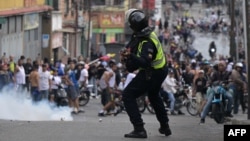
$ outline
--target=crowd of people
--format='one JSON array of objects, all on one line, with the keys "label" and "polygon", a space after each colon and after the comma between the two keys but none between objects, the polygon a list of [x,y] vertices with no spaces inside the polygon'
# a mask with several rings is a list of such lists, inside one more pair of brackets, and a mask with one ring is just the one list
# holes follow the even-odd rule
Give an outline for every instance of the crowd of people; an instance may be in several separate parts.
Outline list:
[{"label": "crowd of people", "polygon": [[47,101],[51,103],[57,102],[58,90],[60,85],[63,84],[63,86],[67,92],[69,102],[69,106],[73,108],[73,113],[83,112],[79,105],[79,87],[86,87],[88,80],[88,73],[86,64],[82,61],[80,59],[76,60],[69,59],[67,65],[58,60],[55,64],[49,62],[47,58],[41,59],[32,60],[23,56],[19,57],[17,62],[14,61],[14,56],[7,57],[4,55],[1,60],[0,73],[0,91],[3,92],[14,89],[17,93],[28,93],[34,103],[42,101]]},{"label": "crowd of people", "polygon": [[[247,90],[246,87],[247,83],[245,58],[242,51],[239,51],[239,59],[236,63],[231,57],[220,55],[216,52],[217,47],[215,41],[213,41],[209,44],[207,44],[208,48],[208,52],[211,58],[209,59],[204,59],[201,53],[198,53],[192,46],[193,41],[196,40],[193,32],[202,32],[206,34],[209,33],[214,36],[219,36],[221,35],[228,39],[229,24],[223,15],[222,6],[210,6],[208,3],[200,13],[200,17],[193,17],[187,9],[182,10],[176,19],[170,26],[164,22],[164,26],[160,25],[159,39],[169,50],[167,55],[169,68],[171,68],[169,75],[166,79],[163,87],[165,91],[167,91],[168,95],[171,100],[171,114],[175,115],[174,110],[174,94],[177,86],[184,82],[190,86],[192,86],[193,96],[196,96],[198,104],[198,111],[201,118],[201,123],[205,123],[205,118],[209,111],[210,111],[211,103],[213,96],[212,85],[216,82],[229,81],[226,83],[227,89],[226,98],[228,101],[226,116],[230,117],[238,113],[239,103],[241,104],[243,113],[245,113],[246,109],[243,98]],[[241,25],[237,31],[242,32],[242,27]]]}]

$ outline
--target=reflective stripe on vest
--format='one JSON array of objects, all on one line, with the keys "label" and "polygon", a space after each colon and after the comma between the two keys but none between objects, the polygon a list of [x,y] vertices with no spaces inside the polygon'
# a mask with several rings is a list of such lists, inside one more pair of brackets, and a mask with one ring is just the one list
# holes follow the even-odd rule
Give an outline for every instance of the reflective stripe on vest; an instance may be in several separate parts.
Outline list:
[{"label": "reflective stripe on vest", "polygon": [[[150,35],[150,38],[156,47],[157,51],[157,54],[154,60],[152,61],[151,66],[152,67],[155,69],[163,68],[164,67],[166,63],[166,59],[163,51],[162,46],[155,33],[153,31]],[[138,47],[138,51],[137,56],[140,56],[142,48],[142,46],[146,41],[147,43],[147,40],[143,40],[139,45]]]}]

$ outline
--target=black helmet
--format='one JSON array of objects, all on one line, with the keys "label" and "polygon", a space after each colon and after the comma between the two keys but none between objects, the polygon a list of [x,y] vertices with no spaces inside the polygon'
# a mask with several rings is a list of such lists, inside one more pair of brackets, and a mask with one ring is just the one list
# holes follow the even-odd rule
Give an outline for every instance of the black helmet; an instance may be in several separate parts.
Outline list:
[{"label": "black helmet", "polygon": [[141,10],[135,9],[129,9],[126,13],[126,20],[128,23],[131,29],[135,31],[135,32],[139,32],[143,29],[147,27],[148,27],[148,18]]}]

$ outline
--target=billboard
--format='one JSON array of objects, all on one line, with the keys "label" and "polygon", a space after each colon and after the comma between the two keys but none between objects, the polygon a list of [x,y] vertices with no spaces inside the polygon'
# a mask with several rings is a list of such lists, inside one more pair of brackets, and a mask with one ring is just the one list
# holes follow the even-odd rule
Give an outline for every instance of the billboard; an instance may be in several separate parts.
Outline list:
[{"label": "billboard", "polygon": [[155,8],[155,0],[143,0],[143,4],[142,5],[143,9],[152,10],[156,9]]},{"label": "billboard", "polygon": [[93,23],[93,27],[98,28],[123,28],[124,26],[124,12],[104,12],[102,13],[93,13],[91,16]]}]

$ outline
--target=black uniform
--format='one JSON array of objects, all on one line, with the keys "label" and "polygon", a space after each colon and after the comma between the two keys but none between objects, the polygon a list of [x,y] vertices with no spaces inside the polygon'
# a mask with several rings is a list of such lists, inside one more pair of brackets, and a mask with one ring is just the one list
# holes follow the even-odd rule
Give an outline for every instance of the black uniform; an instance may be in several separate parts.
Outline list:
[{"label": "black uniform", "polygon": [[[134,35],[127,47],[130,48],[131,54],[128,59],[126,63],[127,70],[131,72],[139,68],[141,68],[138,73],[135,77],[128,85],[124,90],[122,95],[125,107],[128,114],[131,122],[134,126],[135,130],[129,134],[125,135],[125,137],[138,137],[133,135],[134,131],[139,130],[145,130],[143,127],[143,120],[140,113],[136,102],[136,98],[146,93],[148,94],[148,97],[155,111],[157,119],[161,126],[161,131],[159,130],[161,134],[165,134],[167,136],[171,134],[168,124],[169,119],[162,100],[159,95],[159,91],[162,83],[166,77],[167,73],[167,69],[166,64],[164,68],[155,69],[151,67],[152,60],[156,58],[157,51],[156,47],[152,40],[151,41],[147,34],[143,36]],[[141,53],[140,57],[136,56],[138,49],[139,43],[144,40],[147,40],[147,42],[144,42],[142,46]],[[166,128],[169,131],[165,131]]]},{"label": "black uniform", "polygon": [[124,135],[125,137],[134,138],[147,138],[147,135],[142,118],[137,105],[136,98],[146,93],[155,111],[157,119],[160,123],[159,132],[167,136],[171,135],[171,131],[168,124],[168,117],[162,100],[159,94],[160,89],[163,82],[167,74],[166,60],[161,44],[153,30],[148,24],[148,18],[141,10],[135,9],[130,9],[126,11],[125,18],[128,23],[129,27],[135,32],[132,36],[131,40],[127,46],[127,51],[121,53],[121,57],[122,61],[126,65],[126,69],[130,72],[140,69],[138,73],[131,81],[124,90],[122,94],[123,99],[125,107],[131,122],[134,126],[134,130],[129,133]]}]

